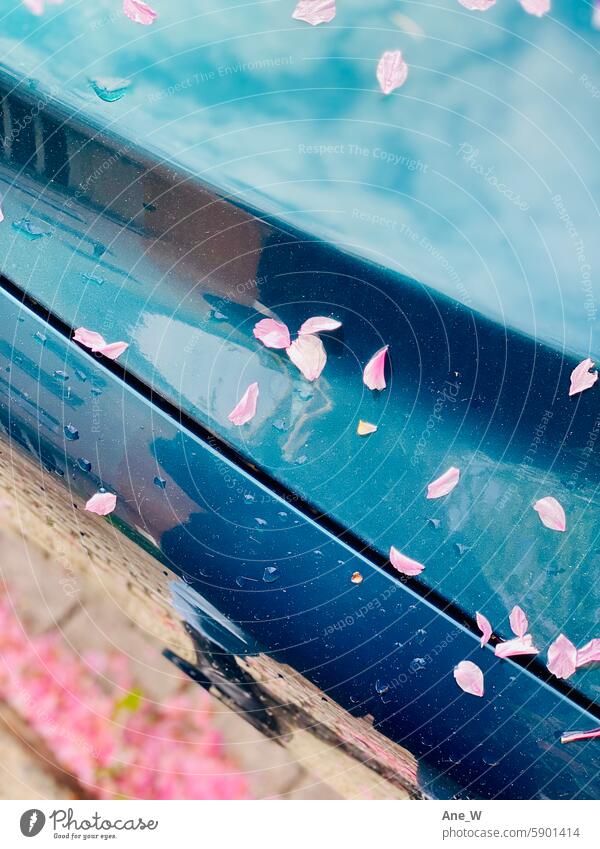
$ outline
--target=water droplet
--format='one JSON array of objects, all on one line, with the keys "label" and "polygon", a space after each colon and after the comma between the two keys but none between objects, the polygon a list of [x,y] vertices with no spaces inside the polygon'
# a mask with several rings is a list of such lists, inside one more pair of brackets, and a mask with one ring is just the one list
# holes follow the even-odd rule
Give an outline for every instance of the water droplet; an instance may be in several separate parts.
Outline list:
[{"label": "water droplet", "polygon": [[100,243],[96,243],[94,246],[93,251],[93,255],[97,258],[101,257],[106,251],[107,250],[105,246]]},{"label": "water droplet", "polygon": [[102,394],[102,390],[97,387],[92,387],[91,389],[91,393],[92,395],[97,397],[101,395]]},{"label": "water droplet", "polygon": [[283,419],[278,419],[272,422],[272,424],[273,428],[280,432],[285,432],[288,428],[288,427],[286,423]]},{"label": "water droplet", "polygon": [[101,286],[105,283],[105,279],[101,277],[86,273],[81,273],[80,276],[82,280],[85,284],[92,284],[97,286]]},{"label": "water droplet", "polygon": [[122,78],[106,77],[89,79],[89,84],[97,96],[102,100],[106,102],[113,102],[122,98],[126,93],[131,84],[131,80]]},{"label": "water droplet", "polygon": [[279,578],[278,571],[277,567],[271,566],[265,568],[263,575],[263,581],[267,583],[275,582]]},{"label": "water droplet", "polygon": [[427,633],[425,629],[418,629],[415,633],[414,637],[416,642],[421,645],[424,643],[427,637]]},{"label": "water droplet", "polygon": [[92,468],[92,465],[90,461],[82,457],[77,459],[77,464],[81,470],[86,472],[90,472]]},{"label": "water droplet", "polygon": [[69,375],[65,372],[60,370],[57,370],[53,371],[53,377],[57,380],[61,382],[67,382],[69,379]]},{"label": "water droplet", "polygon": [[255,501],[255,497],[253,494],[249,493],[245,493],[244,496],[244,500],[249,503],[251,503]]},{"label": "water droplet", "polygon": [[286,521],[288,517],[288,514],[284,511],[279,511],[278,514],[277,514],[282,521]]},{"label": "water droplet", "polygon": [[301,455],[301,456],[297,458],[296,463],[299,465],[305,464],[309,458],[305,455]]},{"label": "water droplet", "polygon": [[463,556],[463,554],[469,550],[469,547],[461,543],[457,542],[456,544],[455,542],[455,548],[457,551],[459,556]]},{"label": "water droplet", "polygon": [[228,317],[220,311],[216,309],[211,309],[210,314],[209,313],[211,319],[217,321],[227,321]]},{"label": "water droplet", "polygon": [[420,657],[415,657],[411,662],[409,666],[411,671],[416,672],[421,670],[425,668],[426,664],[425,659]]},{"label": "water droplet", "polygon": [[167,483],[165,479],[159,476],[155,476],[153,480],[154,485],[163,490],[166,488],[166,483]]},{"label": "water droplet", "polygon": [[244,576],[238,576],[236,579],[237,586],[242,587],[248,586],[255,583],[258,583],[257,579],[251,578]]},{"label": "water droplet", "polygon": [[375,689],[379,696],[389,691],[389,685],[387,682],[377,679],[375,683]]},{"label": "water droplet", "polygon": [[28,239],[32,241],[37,240],[50,234],[39,226],[33,223],[30,219],[25,217],[13,222],[12,226],[15,230],[23,235]]},{"label": "water droplet", "polygon": [[69,424],[64,427],[64,433],[66,438],[70,441],[74,441],[79,439],[79,433],[76,427],[71,424]]},{"label": "water droplet", "polygon": [[363,577],[361,573],[357,571],[356,571],[352,574],[351,578],[351,582],[355,584],[359,584],[363,582]]},{"label": "water droplet", "polygon": [[48,338],[39,331],[36,331],[33,338],[40,344],[44,345]]},{"label": "water droplet", "polygon": [[257,517],[255,517],[255,519],[256,523],[260,526],[265,526],[267,525],[267,521],[265,519]]},{"label": "water droplet", "polygon": [[79,369],[75,369],[75,374],[78,379],[82,382],[85,383],[87,380],[87,376],[80,370]]},{"label": "water droplet", "polygon": [[427,521],[436,529],[438,529],[441,525],[441,520],[436,518],[429,518]]}]

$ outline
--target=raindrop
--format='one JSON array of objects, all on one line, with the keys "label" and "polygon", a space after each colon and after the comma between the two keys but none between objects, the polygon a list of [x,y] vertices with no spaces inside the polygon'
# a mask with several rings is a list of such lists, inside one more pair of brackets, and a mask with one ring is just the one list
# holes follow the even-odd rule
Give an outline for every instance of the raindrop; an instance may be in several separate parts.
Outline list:
[{"label": "raindrop", "polygon": [[166,488],[166,483],[167,483],[165,479],[159,476],[155,476],[153,480],[154,485],[163,490]]},{"label": "raindrop", "polygon": [[469,548],[469,547],[461,543],[457,542],[456,544],[455,542],[455,548],[457,551],[459,556],[461,556],[470,549]]},{"label": "raindrop", "polygon": [[79,369],[75,369],[75,374],[78,379],[82,382],[85,383],[87,380],[87,376],[80,370]]},{"label": "raindrop", "polygon": [[414,672],[420,671],[425,668],[426,664],[425,658],[417,657],[411,661],[410,666],[410,670]]},{"label": "raindrop", "polygon": [[280,419],[278,419],[272,422],[273,429],[274,428],[280,432],[285,432],[288,428],[288,427],[284,420]]},{"label": "raindrop", "polygon": [[48,338],[39,331],[36,331],[33,338],[40,344],[44,345]]},{"label": "raindrop", "polygon": [[357,571],[356,571],[352,574],[351,578],[351,582],[355,584],[359,584],[363,582],[363,577],[361,573]]},{"label": "raindrop", "polygon": [[418,629],[415,633],[414,637],[416,642],[421,645],[424,643],[427,637],[427,633],[425,629]]},{"label": "raindrop", "polygon": [[86,273],[81,273],[80,276],[82,280],[85,284],[91,284],[99,286],[103,285],[106,282],[104,278],[90,274]]},{"label": "raindrop", "polygon": [[297,458],[296,463],[299,465],[305,464],[309,458],[305,455],[301,455],[301,456]]},{"label": "raindrop", "polygon": [[263,575],[263,581],[267,583],[275,582],[279,578],[278,571],[277,567],[271,566],[265,568]]},{"label": "raindrop", "polygon": [[32,222],[31,219],[25,217],[13,222],[12,227],[18,232],[24,235],[28,239],[32,241],[36,240],[48,235],[50,234]]},{"label": "raindrop", "polygon": [[106,247],[100,243],[96,243],[94,246],[93,251],[94,256],[97,258],[101,257],[106,251]]},{"label": "raindrop", "polygon": [[82,471],[86,472],[90,472],[92,468],[91,462],[85,458],[81,457],[77,459],[77,464]]},{"label": "raindrop", "polygon": [[53,373],[53,377],[57,380],[62,382],[66,382],[69,380],[69,376],[66,372],[59,370],[55,370]]},{"label": "raindrop", "polygon": [[223,313],[216,309],[212,309],[210,312],[210,319],[217,321],[227,321],[228,317]]},{"label": "raindrop", "polygon": [[277,515],[279,516],[282,521],[286,521],[287,520],[288,514],[284,511],[279,511]]},{"label": "raindrop", "polygon": [[246,502],[251,503],[255,501],[255,497],[253,494],[249,493],[244,493],[244,498]]},{"label": "raindrop", "polygon": [[79,432],[77,428],[71,424],[69,424],[64,427],[64,433],[66,438],[70,441],[74,441],[79,439]]},{"label": "raindrop", "polygon": [[435,529],[438,529],[441,525],[441,520],[436,518],[429,518],[428,521]]},{"label": "raindrop", "polygon": [[122,78],[108,77],[90,79],[89,84],[97,96],[102,100],[106,102],[113,102],[119,100],[124,96],[131,84],[130,80]]},{"label": "raindrop", "polygon": [[96,387],[92,387],[91,390],[91,394],[97,397],[101,395],[102,394],[102,390]]},{"label": "raindrop", "polygon": [[267,525],[267,521],[265,519],[257,517],[255,517],[255,519],[256,523],[260,526],[265,526]]},{"label": "raindrop", "polygon": [[389,683],[377,679],[375,683],[375,689],[379,696],[389,691]]}]

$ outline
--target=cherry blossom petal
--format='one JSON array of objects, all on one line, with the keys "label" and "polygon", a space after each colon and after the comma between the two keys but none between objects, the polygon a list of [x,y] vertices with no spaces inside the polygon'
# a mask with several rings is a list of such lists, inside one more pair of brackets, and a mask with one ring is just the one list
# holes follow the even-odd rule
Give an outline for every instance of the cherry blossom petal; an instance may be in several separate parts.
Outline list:
[{"label": "cherry blossom petal", "polygon": [[548,662],[547,667],[552,674],[559,678],[568,678],[575,672],[577,665],[577,651],[574,645],[564,634],[560,634],[548,649]]},{"label": "cherry blossom petal", "polygon": [[83,327],[80,327],[75,330],[73,339],[94,352],[107,345],[106,341],[102,335],[94,331],[89,330]]},{"label": "cherry blossom petal", "polygon": [[368,435],[377,431],[378,427],[373,424],[363,420],[359,420],[357,431],[357,435],[362,436]]},{"label": "cherry blossom petal", "polygon": [[448,494],[455,488],[459,481],[460,475],[460,470],[455,467],[450,467],[446,472],[432,482],[428,484],[427,491],[427,499],[433,499],[442,497]]},{"label": "cherry blossom petal", "polygon": [[474,663],[463,659],[454,669],[454,677],[457,683],[462,690],[472,695],[480,697],[484,696],[484,682],[482,670]]},{"label": "cherry blossom petal", "polygon": [[511,640],[499,643],[495,648],[495,656],[502,658],[506,658],[514,656],[529,655],[537,654],[539,651],[533,644],[533,639],[531,635],[527,634],[525,636],[515,638]]},{"label": "cherry blossom petal", "polygon": [[510,625],[513,632],[517,637],[523,637],[526,635],[528,627],[528,620],[526,615],[520,606],[515,605],[511,611],[509,618]]},{"label": "cherry blossom petal", "polygon": [[302,373],[307,380],[314,381],[320,376],[327,361],[326,353],[322,342],[319,337],[312,335],[301,335],[287,349],[287,353],[289,357]]},{"label": "cherry blossom petal", "polygon": [[580,362],[572,372],[570,378],[570,385],[569,396],[572,396],[590,388],[598,381],[598,371],[590,372],[590,368],[594,367],[594,361],[588,358]]},{"label": "cherry blossom petal", "polygon": [[310,334],[317,334],[321,332],[326,332],[333,331],[341,327],[341,322],[328,317],[317,316],[310,318],[304,322],[298,331],[299,335]]},{"label": "cherry blossom petal", "polygon": [[403,554],[393,546],[390,547],[389,558],[392,565],[395,569],[403,574],[410,576],[414,576],[419,574],[424,570],[425,566],[419,562],[412,559]]},{"label": "cherry blossom petal", "polygon": [[459,3],[464,7],[469,10],[480,11],[485,11],[496,4],[496,0],[458,0]]},{"label": "cherry blossom petal", "polygon": [[322,23],[328,23],[335,18],[336,12],[336,4],[335,0],[300,0],[297,5],[292,15],[293,19],[300,20],[315,26]]},{"label": "cherry blossom petal", "polygon": [[158,16],[155,10],[141,0],[124,0],[123,5],[123,11],[126,16],[133,21],[142,25],[147,26],[152,24]]},{"label": "cherry blossom petal", "polygon": [[116,495],[106,492],[97,492],[87,502],[85,506],[86,511],[102,516],[108,515],[115,510],[117,498]]},{"label": "cherry blossom petal", "polygon": [[540,17],[550,11],[551,5],[551,0],[520,0],[521,5],[525,11],[532,15]]},{"label": "cherry blossom petal", "polygon": [[0,223],[4,221],[4,215],[2,207],[0,205]]},{"label": "cherry blossom petal", "polygon": [[382,91],[386,96],[397,88],[403,85],[407,78],[408,72],[408,67],[406,63],[403,59],[401,51],[397,50],[395,51],[387,51],[383,53],[379,60],[376,73],[379,84]]},{"label": "cherry blossom petal", "polygon": [[386,345],[374,354],[365,367],[363,373],[363,382],[370,390],[381,390],[386,387],[385,374],[385,365],[386,357],[389,346]]},{"label": "cherry blossom petal", "polygon": [[537,501],[534,505],[534,509],[538,514],[543,524],[547,527],[553,530],[563,532],[566,530],[566,519],[564,510],[560,503],[552,496],[547,496]]},{"label": "cherry blossom petal", "polygon": [[257,322],[253,329],[253,335],[268,348],[280,349],[289,347],[291,343],[289,329],[284,323],[269,318],[265,318]]},{"label": "cherry blossom petal", "polygon": [[589,739],[597,738],[600,737],[600,727],[587,731],[570,731],[566,732],[561,735],[561,743],[567,744],[566,743]]},{"label": "cherry blossom petal", "polygon": [[251,420],[256,415],[257,402],[259,394],[259,386],[257,382],[250,384],[240,400],[228,416],[228,420],[237,426],[242,426]]},{"label": "cherry blossom petal", "polygon": [[577,668],[592,663],[600,663],[600,638],[593,639],[580,649],[577,650]]},{"label": "cherry blossom petal", "polygon": [[116,360],[129,346],[129,344],[123,341],[118,341],[116,342],[106,344],[96,349],[101,354],[112,360]]},{"label": "cherry blossom petal", "polygon": [[491,625],[488,619],[482,614],[476,611],[476,619],[477,625],[482,633],[480,643],[481,649],[488,643],[491,636],[493,632]]}]

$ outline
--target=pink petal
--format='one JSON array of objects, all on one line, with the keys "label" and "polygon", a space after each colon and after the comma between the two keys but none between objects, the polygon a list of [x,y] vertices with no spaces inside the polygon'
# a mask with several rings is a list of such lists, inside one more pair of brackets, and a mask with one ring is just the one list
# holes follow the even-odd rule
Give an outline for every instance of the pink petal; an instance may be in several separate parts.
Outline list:
[{"label": "pink petal", "polygon": [[593,639],[580,649],[577,650],[577,668],[592,663],[600,662],[600,638]]},{"label": "pink petal", "polygon": [[526,615],[522,609],[516,604],[511,611],[509,618],[511,628],[514,634],[518,637],[523,637],[526,635],[528,627],[528,620]]},{"label": "pink petal", "polygon": [[492,634],[492,628],[490,623],[488,619],[483,615],[478,612],[476,614],[476,621],[478,626],[482,633],[480,644],[482,648],[488,643],[490,638]]},{"label": "pink petal", "polygon": [[157,14],[151,7],[141,0],[124,0],[123,5],[123,11],[126,16],[136,23],[147,26],[152,24],[157,17]]},{"label": "pink petal", "polygon": [[294,19],[306,22],[314,26],[323,23],[327,23],[333,20],[336,14],[336,5],[335,0],[300,0],[297,5],[292,15]]},{"label": "pink petal", "polygon": [[389,346],[386,345],[374,354],[365,367],[363,373],[363,382],[370,390],[381,390],[386,387],[385,374],[385,365],[386,357]]},{"label": "pink petal", "polygon": [[568,678],[575,672],[577,665],[577,650],[573,643],[564,635],[560,634],[548,649],[548,662],[547,667],[552,674],[559,678]]},{"label": "pink petal", "polygon": [[587,731],[570,731],[566,732],[561,735],[561,743],[566,743],[589,739],[597,738],[600,737],[600,727]]},{"label": "pink petal", "polygon": [[461,5],[469,10],[481,11],[485,11],[495,4],[497,0],[457,0]]},{"label": "pink petal", "polygon": [[105,516],[114,511],[117,499],[116,495],[106,492],[97,492],[87,502],[84,509],[89,512],[94,513],[101,516]]},{"label": "pink petal", "polygon": [[434,481],[428,484],[427,493],[427,499],[435,499],[447,495],[455,488],[459,481],[460,475],[460,470],[455,467],[450,467],[447,471]]},{"label": "pink petal", "polygon": [[551,5],[550,0],[520,0],[523,9],[530,14],[540,17],[550,11]]},{"label": "pink petal", "polygon": [[327,360],[326,353],[322,342],[319,337],[312,335],[301,335],[287,349],[287,353],[289,357],[302,373],[307,380],[312,381],[316,380],[322,372]]},{"label": "pink petal", "polygon": [[580,362],[572,372],[570,378],[570,385],[569,396],[577,394],[592,387],[598,379],[598,371],[590,372],[590,368],[594,367],[594,361],[588,358]]},{"label": "pink petal", "polygon": [[397,549],[393,546],[390,547],[389,558],[391,563],[394,568],[403,574],[410,576],[414,576],[420,574],[425,568],[423,564],[404,555]]},{"label": "pink petal", "polygon": [[500,643],[495,648],[495,655],[501,658],[505,658],[514,656],[529,655],[537,654],[539,650],[533,645],[532,635],[527,634],[522,637],[518,637],[514,639]]},{"label": "pink petal", "polygon": [[328,317],[316,316],[318,317],[313,317],[304,322],[298,331],[299,335],[308,334],[317,334],[321,332],[326,332],[335,330],[341,327],[341,322]]},{"label": "pink petal", "polygon": [[454,678],[461,689],[472,695],[480,697],[484,696],[484,682],[482,670],[474,663],[470,661],[463,660],[454,668]]},{"label": "pink petal", "polygon": [[246,391],[240,400],[228,416],[228,420],[237,426],[241,426],[247,423],[255,416],[256,412],[257,402],[259,394],[259,386],[256,381],[248,386]]},{"label": "pink petal", "polygon": [[4,215],[2,207],[0,205],[0,222],[4,221]]},{"label": "pink petal", "polygon": [[378,64],[376,73],[379,84],[382,91],[386,96],[397,88],[403,85],[407,78],[408,72],[408,67],[406,63],[403,59],[401,51],[387,51],[382,54]]},{"label": "pink petal", "polygon": [[290,344],[290,336],[288,328],[284,323],[271,319],[267,318],[261,320],[254,326],[253,335],[267,347],[277,349],[287,348]]},{"label": "pink petal", "polygon": [[115,360],[129,347],[128,343],[121,341],[107,344],[95,349],[100,353],[110,359]]},{"label": "pink petal", "polygon": [[377,426],[371,423],[359,419],[357,430],[357,435],[362,436],[368,435],[377,431]]},{"label": "pink petal", "polygon": [[553,497],[549,496],[537,501],[534,505],[534,509],[538,514],[543,524],[550,529],[562,532],[566,531],[566,519],[564,510],[560,503]]},{"label": "pink petal", "polygon": [[80,327],[75,330],[73,338],[76,341],[95,352],[107,345],[106,341],[102,335],[94,331],[90,331],[83,327]]}]

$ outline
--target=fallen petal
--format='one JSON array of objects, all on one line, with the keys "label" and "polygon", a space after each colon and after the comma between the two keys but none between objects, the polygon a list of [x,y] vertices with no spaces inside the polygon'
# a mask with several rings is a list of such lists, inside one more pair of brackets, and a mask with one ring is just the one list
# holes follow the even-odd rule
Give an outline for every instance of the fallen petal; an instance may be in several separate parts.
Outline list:
[{"label": "fallen petal", "polygon": [[482,670],[474,663],[470,661],[463,660],[454,668],[454,678],[461,689],[472,695],[480,697],[484,696],[484,682]]},{"label": "fallen petal", "polygon": [[89,330],[83,327],[80,327],[75,330],[73,338],[76,341],[95,352],[107,345],[106,341],[102,335],[94,331]]},{"label": "fallen petal", "polygon": [[376,425],[359,419],[357,430],[357,435],[362,436],[367,435],[373,433],[378,429]]},{"label": "fallen petal", "polygon": [[420,574],[425,568],[423,564],[404,555],[397,549],[393,546],[391,546],[389,556],[390,561],[393,567],[404,575],[413,576]]},{"label": "fallen petal", "polygon": [[407,78],[408,72],[408,67],[406,63],[403,59],[401,51],[387,51],[383,53],[378,63],[376,74],[382,92],[387,95],[397,88],[403,85]]},{"label": "fallen petal", "polygon": [[427,499],[435,499],[447,495],[455,488],[459,481],[460,475],[460,470],[455,467],[450,467],[447,471],[434,481],[428,484],[427,491]]},{"label": "fallen petal", "polygon": [[117,498],[116,495],[106,492],[97,492],[87,502],[85,506],[86,511],[102,516],[108,515],[115,510]]},{"label": "fallen petal", "polygon": [[3,220],[4,222],[4,215],[2,207],[0,205],[0,224]]},{"label": "fallen petal", "polygon": [[492,628],[490,623],[488,619],[483,615],[478,612],[476,614],[476,621],[479,628],[482,633],[480,644],[482,648],[488,643],[490,638],[492,634]]},{"label": "fallen petal", "polygon": [[547,496],[537,501],[534,505],[534,509],[539,515],[540,519],[545,526],[553,530],[564,532],[566,529],[566,519],[564,510],[560,503],[553,497]]},{"label": "fallen petal", "polygon": [[288,327],[284,323],[271,319],[267,318],[261,320],[253,327],[253,335],[267,347],[277,349],[286,348],[290,346],[290,336]]},{"label": "fallen petal", "polygon": [[374,354],[365,367],[363,373],[363,382],[370,390],[381,390],[386,387],[385,374],[385,364],[387,352],[389,346],[386,345]]},{"label": "fallen petal", "polygon": [[590,368],[594,367],[594,361],[588,358],[580,362],[572,372],[570,378],[570,385],[569,396],[577,394],[592,387],[598,381],[598,371],[590,372]]},{"label": "fallen petal", "polygon": [[307,334],[317,334],[321,332],[327,332],[335,330],[341,327],[341,322],[328,317],[316,316],[309,319],[303,323],[298,332],[300,335]]},{"label": "fallen petal", "polygon": [[520,0],[521,5],[525,11],[532,15],[540,17],[550,11],[551,5],[551,0]]},{"label": "fallen petal", "polygon": [[577,650],[577,659],[576,663],[578,668],[591,663],[600,663],[600,638],[593,639],[580,649]]},{"label": "fallen petal", "polygon": [[518,637],[523,637],[526,635],[528,627],[528,620],[526,615],[522,609],[516,604],[511,611],[509,618],[511,628],[514,634]]},{"label": "fallen petal", "polygon": [[334,19],[336,14],[336,5],[335,0],[300,0],[297,5],[292,15],[294,19],[306,22],[314,26],[323,23],[327,23]]},{"label": "fallen petal", "polygon": [[129,347],[128,343],[121,341],[107,344],[95,349],[100,353],[110,359],[115,360]]},{"label": "fallen petal", "polygon": [[495,4],[497,0],[457,0],[461,5],[469,10],[481,11],[485,11]]},{"label": "fallen petal", "polygon": [[505,658],[515,656],[538,654],[539,650],[533,645],[533,640],[531,635],[527,634],[521,637],[499,643],[495,648],[495,655],[501,658]]},{"label": "fallen petal", "polygon": [[302,373],[307,380],[312,381],[316,380],[321,374],[326,363],[327,358],[323,344],[319,337],[312,335],[301,335],[287,349],[287,353],[289,357]]},{"label": "fallen petal", "polygon": [[137,23],[147,26],[152,24],[157,17],[157,13],[147,4],[141,0],[124,0],[123,5],[123,12],[128,18]]},{"label": "fallen petal", "polygon": [[597,738],[600,737],[600,727],[587,731],[570,731],[566,732],[561,735],[561,743],[566,743],[589,739]]},{"label": "fallen petal", "polygon": [[564,635],[560,634],[548,649],[548,662],[547,667],[552,674],[559,678],[568,678],[575,672],[577,665],[577,650],[573,643]]},{"label": "fallen petal", "polygon": [[246,391],[240,400],[228,416],[228,420],[237,426],[241,426],[247,423],[255,416],[259,391],[259,386],[256,381],[248,386]]}]

